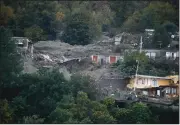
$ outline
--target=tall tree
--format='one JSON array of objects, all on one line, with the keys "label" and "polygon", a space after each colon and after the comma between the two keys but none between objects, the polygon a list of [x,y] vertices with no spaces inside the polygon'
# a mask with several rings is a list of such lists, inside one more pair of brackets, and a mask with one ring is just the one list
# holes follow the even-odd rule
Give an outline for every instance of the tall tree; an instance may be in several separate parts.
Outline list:
[{"label": "tall tree", "polygon": [[171,36],[170,35],[166,29],[168,27],[165,28],[164,26],[160,26],[160,27],[156,29],[155,34],[153,38],[153,43],[154,47],[158,48],[162,49],[160,48],[165,48],[166,47],[170,44],[171,40]]},{"label": "tall tree", "polygon": [[14,41],[11,40],[11,35],[12,37],[10,30],[3,28],[5,27],[0,27],[0,40],[1,38],[0,47],[0,79],[0,97],[3,98],[8,97],[8,95],[1,95],[4,91],[5,92],[3,89],[4,87],[8,87],[12,86],[16,83],[15,81],[19,74],[21,73],[22,69],[22,62],[20,54],[18,52]]},{"label": "tall tree", "polygon": [[131,17],[132,14],[136,11],[138,11],[147,6],[150,3],[147,1],[143,1],[139,2],[135,1],[110,1],[109,3],[112,11],[116,12],[115,13],[113,24],[113,25],[117,27],[121,27],[123,25],[124,21],[125,21],[129,18],[127,17]]},{"label": "tall tree", "polygon": [[92,39],[92,34],[90,34],[90,27],[89,23],[90,17],[84,13],[78,13],[80,14],[75,14],[70,17],[69,22],[67,25],[67,26],[62,38],[64,42],[66,42],[72,44],[72,45],[77,44],[85,45],[90,43]]}]

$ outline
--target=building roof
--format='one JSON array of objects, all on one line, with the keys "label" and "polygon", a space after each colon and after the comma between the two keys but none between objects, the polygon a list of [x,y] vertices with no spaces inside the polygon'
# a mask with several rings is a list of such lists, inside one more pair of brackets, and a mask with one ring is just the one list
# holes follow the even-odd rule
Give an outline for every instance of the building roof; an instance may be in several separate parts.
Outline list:
[{"label": "building roof", "polygon": [[26,37],[11,37],[17,39],[22,39],[26,38],[27,39]]},{"label": "building roof", "polygon": [[153,29],[145,29],[145,31],[156,31]]},{"label": "building roof", "polygon": [[167,50],[157,49],[144,49],[141,51],[148,52],[165,52]]},{"label": "building roof", "polygon": [[[173,50],[163,49],[142,49],[143,52],[177,52],[177,50]],[[140,51],[137,49],[125,49],[126,51],[130,50],[128,51]]]},{"label": "building roof", "polygon": [[94,54],[90,56],[98,56],[107,57],[112,56],[123,57],[123,55],[118,53],[112,53],[108,54]]},{"label": "building roof", "polygon": [[179,80],[179,76],[177,75],[173,75],[171,76],[167,76],[167,78],[171,78],[174,82],[174,83],[178,83]]},{"label": "building roof", "polygon": [[[155,76],[143,75],[137,75],[137,77],[148,78],[163,79],[167,79],[171,80],[173,78],[167,77],[159,77]],[[132,76],[135,77],[135,76],[136,75]]]},{"label": "building roof", "polygon": [[16,44],[23,44],[23,41],[21,40],[27,40],[29,44],[30,43],[32,42],[26,37],[12,37],[12,39],[16,40]]}]

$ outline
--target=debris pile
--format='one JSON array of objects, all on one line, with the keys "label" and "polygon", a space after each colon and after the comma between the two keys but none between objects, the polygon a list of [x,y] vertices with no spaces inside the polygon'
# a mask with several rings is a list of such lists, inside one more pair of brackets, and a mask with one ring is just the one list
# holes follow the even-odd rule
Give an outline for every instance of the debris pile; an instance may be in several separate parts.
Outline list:
[{"label": "debris pile", "polygon": [[75,45],[73,46],[66,43],[65,43],[58,41],[40,41],[34,45],[35,50],[34,51],[34,55],[36,59],[36,61],[41,61],[42,59],[46,62],[48,63],[49,62],[53,64],[54,63],[58,64],[74,60],[80,61],[79,62],[84,59],[90,58],[91,55],[96,54],[107,54],[110,52],[106,51],[111,49],[108,45],[104,46],[95,44],[91,44],[84,46],[79,45]]},{"label": "debris pile", "polygon": [[[113,40],[105,37],[105,38],[99,42],[104,42],[104,39],[107,39],[110,41],[109,44],[101,44],[97,42],[95,43],[83,46],[81,45],[75,45],[73,46],[67,43],[61,42],[60,40],[52,41],[40,41],[34,44],[34,47],[33,58],[31,62],[33,64],[30,64],[38,69],[41,67],[48,67],[46,68],[52,67],[56,67],[63,68],[64,65],[68,71],[68,72],[73,73],[78,72],[96,77],[97,75],[97,79],[105,70],[102,68],[98,68],[92,64],[91,57],[91,55],[97,55],[95,54],[103,55],[107,55],[114,54],[112,50],[113,50],[115,45],[110,43],[114,41]],[[133,37],[132,35],[127,33],[123,33],[124,38],[123,43],[125,44],[134,43],[134,40],[139,41],[138,36],[134,35]],[[132,39],[128,38],[132,36]]]},{"label": "debris pile", "polygon": [[121,44],[130,45],[134,47],[138,47],[136,46],[139,45],[140,41],[140,37],[144,34],[133,34],[124,32],[121,34],[118,35],[122,35],[122,40]]}]

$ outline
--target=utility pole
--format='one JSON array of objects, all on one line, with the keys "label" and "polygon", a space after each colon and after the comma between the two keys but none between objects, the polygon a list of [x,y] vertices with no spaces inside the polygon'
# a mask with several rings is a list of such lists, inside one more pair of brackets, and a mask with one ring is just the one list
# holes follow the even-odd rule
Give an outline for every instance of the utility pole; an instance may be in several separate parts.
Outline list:
[{"label": "utility pole", "polygon": [[141,37],[140,48],[140,54],[142,50],[142,43],[143,45],[142,39],[142,35]]},{"label": "utility pole", "polygon": [[[139,65],[139,60],[136,60],[137,64],[135,78],[134,88],[134,92],[136,87],[135,86],[136,84],[137,86],[137,76]],[[142,39],[142,35],[140,41],[141,41],[140,44],[140,49],[139,51],[141,54],[142,50],[142,43],[143,45]]]}]

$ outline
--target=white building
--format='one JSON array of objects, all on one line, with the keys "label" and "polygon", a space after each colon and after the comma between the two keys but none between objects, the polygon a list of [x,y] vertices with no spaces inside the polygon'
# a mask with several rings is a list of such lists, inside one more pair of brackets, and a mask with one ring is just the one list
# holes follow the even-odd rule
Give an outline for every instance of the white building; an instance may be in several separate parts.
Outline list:
[{"label": "white building", "polygon": [[115,45],[119,45],[121,42],[123,33],[122,35],[120,34],[121,35],[116,35],[114,38]]},{"label": "white building", "polygon": [[15,40],[15,44],[22,47],[26,49],[28,49],[29,42],[30,44],[31,42],[28,38],[24,37],[12,37],[12,40]]},{"label": "white building", "polygon": [[[142,52],[146,52],[144,53],[150,58],[154,59],[158,58],[163,57],[167,59],[174,59],[174,60],[179,57],[179,51],[178,50],[174,51],[176,50],[165,50],[151,49],[143,49]],[[129,52],[138,51],[137,49],[126,49],[125,52]]]},{"label": "white building", "polygon": [[145,33],[148,33],[146,34],[152,36],[153,35],[155,30],[153,29],[145,29]]},{"label": "white building", "polygon": [[21,52],[22,50],[24,54],[25,52],[25,56],[28,51],[31,53],[31,57],[33,58],[33,54],[34,48],[32,43],[33,42],[28,39],[29,38],[23,37],[12,37],[12,40],[14,40],[16,45],[20,48]]},{"label": "white building", "polygon": [[179,51],[177,52],[166,52],[166,59],[177,59],[175,58],[179,57]]}]

